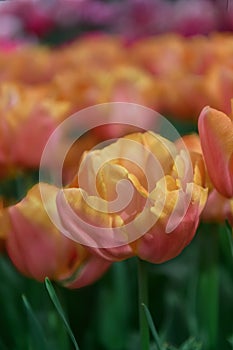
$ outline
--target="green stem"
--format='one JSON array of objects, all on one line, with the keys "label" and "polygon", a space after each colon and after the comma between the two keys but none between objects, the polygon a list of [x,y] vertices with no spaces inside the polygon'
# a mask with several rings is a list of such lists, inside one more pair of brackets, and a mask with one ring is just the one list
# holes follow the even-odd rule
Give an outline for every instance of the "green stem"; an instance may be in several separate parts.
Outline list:
[{"label": "green stem", "polygon": [[144,305],[148,305],[148,288],[147,271],[146,264],[142,260],[138,259],[138,290],[139,312],[140,332],[141,346],[141,350],[149,350],[149,329],[147,320],[143,306]]},{"label": "green stem", "polygon": [[212,350],[217,350],[218,348],[219,308],[218,310],[219,302],[219,273],[218,260],[220,239],[217,225],[205,224],[204,228],[205,230],[202,235],[201,246],[200,253],[201,251],[200,263],[201,261],[200,270],[198,295],[199,303],[199,323],[201,327],[201,331],[205,336],[205,349]]}]

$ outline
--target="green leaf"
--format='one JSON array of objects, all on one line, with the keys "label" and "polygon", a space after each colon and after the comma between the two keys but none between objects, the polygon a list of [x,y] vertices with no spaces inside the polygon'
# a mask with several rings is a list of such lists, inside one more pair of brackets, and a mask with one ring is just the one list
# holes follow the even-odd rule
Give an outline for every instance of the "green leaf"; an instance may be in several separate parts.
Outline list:
[{"label": "green leaf", "polygon": [[68,323],[64,314],[64,312],[52,284],[48,277],[47,279],[46,277],[45,282],[46,288],[53,303],[58,313],[63,321],[71,340],[76,350],[80,350],[73,333]]},{"label": "green leaf", "polygon": [[228,341],[231,345],[233,348],[233,334],[228,340]]},{"label": "green leaf", "polygon": [[153,322],[150,312],[148,308],[145,304],[142,304],[142,306],[144,309],[148,324],[150,328],[151,332],[153,336],[158,350],[163,350],[159,336]]},{"label": "green leaf", "polygon": [[22,295],[23,303],[27,312],[29,321],[30,331],[30,335],[32,336],[32,340],[30,340],[34,343],[32,344],[32,348],[36,350],[41,350],[41,349],[45,350],[49,350],[48,344],[45,336],[41,326],[34,313],[27,299],[24,295]]},{"label": "green leaf", "polygon": [[179,350],[201,350],[202,348],[202,344],[195,339],[193,338],[191,338],[189,339],[183,343]]}]

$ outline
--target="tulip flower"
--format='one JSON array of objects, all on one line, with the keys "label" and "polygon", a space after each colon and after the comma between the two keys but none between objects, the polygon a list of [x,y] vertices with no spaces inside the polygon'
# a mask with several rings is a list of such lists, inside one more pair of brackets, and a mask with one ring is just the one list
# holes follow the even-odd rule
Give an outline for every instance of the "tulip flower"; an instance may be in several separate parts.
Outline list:
[{"label": "tulip flower", "polygon": [[195,176],[196,176],[195,181],[203,184],[203,186],[209,190],[213,188],[213,186],[210,181],[206,168],[203,157],[201,146],[200,139],[198,134],[192,133],[194,134],[185,135],[181,138],[176,141],[175,143],[178,149],[182,150],[185,144],[185,146],[190,153],[191,155],[191,160],[194,168],[196,165],[196,169]]},{"label": "tulip flower", "polygon": [[228,5],[228,12],[225,8],[225,2],[202,0],[198,0],[193,3],[182,0],[178,0],[174,2],[166,0],[128,0],[124,1],[124,6],[115,2],[105,2],[98,0],[74,1],[68,1],[58,0],[55,2],[47,2],[39,1],[33,2],[29,0],[13,2],[8,1],[3,3],[0,9],[0,15],[1,23],[6,21],[4,33],[6,37],[22,36],[26,34],[33,34],[39,36],[43,36],[55,27],[68,28],[75,25],[82,28],[83,25],[90,27],[97,26],[103,29],[113,32],[120,32],[131,39],[166,32],[178,32],[184,35],[207,34],[218,29],[231,30],[233,26],[232,17],[232,8]]},{"label": "tulip flower", "polygon": [[189,151],[196,153],[196,162],[201,162],[198,167],[201,168],[201,164],[203,165],[202,170],[202,177],[204,178],[203,174],[205,174],[205,185],[209,191],[207,201],[205,206],[201,215],[201,219],[206,222],[223,222],[227,219],[232,223],[233,211],[233,200],[225,197],[220,194],[214,187],[210,180],[209,175],[207,171],[206,166],[201,160],[203,156],[202,151],[201,145],[200,138],[197,134],[193,134],[189,135],[186,135],[176,142],[177,147],[182,147],[182,143],[186,143],[185,144]]},{"label": "tulip flower", "polygon": [[55,200],[58,190],[56,187],[43,183],[33,187],[22,201],[17,204],[6,209],[1,218],[1,226],[6,237],[6,248],[10,258],[18,270],[23,274],[42,282],[46,276],[51,279],[59,281],[71,288],[78,288],[93,282],[97,279],[106,271],[110,264],[107,261],[92,255],[82,246],[72,241],[60,233],[56,226],[52,223],[45,209],[39,189],[43,188],[47,195],[46,200],[46,205],[55,210]]},{"label": "tulip flower", "polygon": [[39,166],[42,153],[46,143],[49,137],[56,127],[69,113],[70,107],[69,103],[48,98],[44,98],[44,92],[39,89],[32,91],[25,89],[20,86],[12,84],[3,84],[0,93],[1,98],[0,105],[0,163],[2,166],[11,165],[17,165],[23,167],[34,168]]},{"label": "tulip flower", "polygon": [[223,222],[226,220],[232,221],[233,213],[233,200],[231,200],[225,197],[220,194],[214,189],[209,193],[206,205],[202,213],[202,220],[208,222]]},{"label": "tulip flower", "polygon": [[184,0],[180,0],[175,3],[173,10],[174,10],[174,15],[172,19],[172,27],[174,31],[188,36],[190,35],[205,34],[215,30],[217,26],[217,12],[212,3],[208,1],[198,0],[194,2],[188,2]]},{"label": "tulip flower", "polygon": [[192,133],[194,134],[184,135],[180,140],[179,138],[176,142],[176,144],[181,150],[183,146],[184,143],[185,145],[189,151],[194,152],[200,154],[202,154],[201,144],[200,143],[200,139],[198,135],[199,134]]},{"label": "tulip flower", "polygon": [[[206,92],[208,99],[209,103],[212,107],[220,110],[228,115],[231,113],[231,104],[230,102],[232,97],[233,81],[233,75],[232,68],[228,68],[226,63],[226,66],[216,65],[216,67],[213,63],[211,70],[206,75],[206,80],[205,84],[206,88]],[[225,53],[226,57],[232,57],[229,51],[227,56]],[[222,48],[219,44],[219,50]]]},{"label": "tulip flower", "polygon": [[231,119],[226,114],[206,106],[202,111],[199,117],[198,123],[201,145],[205,161],[210,178],[213,184],[219,193],[228,198],[233,198],[233,124]]},{"label": "tulip flower", "polygon": [[179,151],[175,144],[152,132],[131,134],[100,150],[91,151],[84,154],[76,178],[69,187],[59,192],[57,198],[57,207],[60,221],[63,227],[62,232],[71,238],[89,247],[93,253],[111,261],[121,260],[136,255],[142,259],[155,263],[160,263],[175,257],[189,244],[195,234],[200,215],[206,202],[207,191],[204,187],[200,162],[193,161],[193,172],[189,160],[189,154],[183,150]]}]

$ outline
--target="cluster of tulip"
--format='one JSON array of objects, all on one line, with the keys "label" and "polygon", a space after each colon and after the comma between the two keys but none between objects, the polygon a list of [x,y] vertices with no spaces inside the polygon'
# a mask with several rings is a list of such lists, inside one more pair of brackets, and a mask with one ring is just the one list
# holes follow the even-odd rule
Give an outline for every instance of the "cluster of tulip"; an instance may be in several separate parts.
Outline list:
[{"label": "cluster of tulip", "polygon": [[215,34],[210,37],[195,37],[189,40],[177,35],[169,35],[147,38],[128,45],[122,38],[110,36],[94,35],[81,39],[69,45],[55,49],[38,46],[2,46],[0,57],[0,80],[5,91],[4,84],[8,83],[15,92],[16,89],[25,90],[30,84],[30,91],[34,92],[30,98],[33,99],[35,95],[61,101],[66,101],[71,105],[68,114],[72,112],[94,104],[112,101],[125,101],[138,103],[152,108],[164,114],[176,117],[196,120],[197,116],[205,105],[210,105],[225,112],[230,113],[230,99],[232,95],[233,85],[232,57],[233,45],[233,36],[229,34]]},{"label": "cluster of tulip", "polygon": [[[233,37],[229,35],[214,35],[209,39],[198,37],[188,41],[175,35],[140,40],[129,46],[117,37],[101,36],[88,37],[58,49],[14,45],[0,50],[0,177],[5,178],[15,175],[20,169],[38,169],[45,144],[57,126],[75,112],[98,103],[119,101],[139,103],[164,113],[198,121],[199,135],[188,135],[174,143],[152,132],[138,133],[123,132],[120,127],[98,127],[83,135],[78,143],[74,143],[65,159],[64,166],[65,185],[63,189],[44,183],[36,184],[19,203],[14,204],[3,199],[0,211],[1,247],[5,248],[16,267],[24,274],[41,281],[47,276],[72,288],[77,288],[91,283],[102,275],[113,262],[136,256],[154,263],[160,263],[176,257],[192,239],[196,231],[201,216],[203,220],[220,221],[228,220],[233,226],[233,134],[232,115],[228,104],[232,95],[233,79],[232,63]],[[121,190],[132,195],[131,201],[123,208],[111,209],[118,193],[118,184],[124,184],[126,180],[129,187]],[[120,138],[103,149],[85,152],[101,142],[113,138]],[[58,149],[64,146],[59,138],[53,148]],[[61,225],[56,225],[47,211],[48,206],[52,215]],[[221,111],[206,106],[197,119],[199,112],[207,103]],[[191,160],[193,172],[188,170],[187,159]],[[132,126],[140,115],[132,118]],[[149,130],[151,125],[144,125],[144,129]],[[188,151],[183,150],[182,143],[186,145]]]},{"label": "cluster of tulip", "polygon": [[[153,263],[160,263],[174,258],[188,245],[194,236],[201,216],[206,220],[223,221],[227,219],[233,225],[233,127],[231,118],[221,112],[206,106],[201,113],[198,122],[200,138],[196,135],[189,135],[172,142],[150,131],[133,133],[123,137],[102,149],[84,152],[75,179],[63,189],[44,183],[36,184],[19,203],[0,209],[1,237],[11,260],[21,273],[41,281],[47,276],[71,288],[78,288],[91,283],[101,276],[114,261],[119,261],[135,256]],[[131,200],[122,207],[116,201],[122,192],[127,198],[131,192]],[[191,173],[188,163],[189,158],[193,167]],[[181,146],[184,141],[187,151]]]},{"label": "cluster of tulip", "polygon": [[[72,44],[56,49],[51,49],[44,47],[13,44],[6,46],[2,46],[0,52],[0,136],[0,177],[5,176],[19,168],[38,168],[42,151],[49,136],[57,126],[71,114],[88,106],[111,101],[120,101],[138,103],[152,108],[162,114],[187,120],[196,121],[197,117],[204,106],[209,105],[230,115],[230,99],[233,94],[233,75],[232,64],[233,36],[216,34],[209,38],[199,37],[188,40],[176,35],[171,35],[145,39],[128,46],[120,38],[107,36],[92,36],[83,38]],[[97,132],[92,135],[92,139],[83,137],[81,146],[70,154],[66,161],[67,173],[73,164],[72,155],[89,148],[104,138],[103,133]],[[30,143],[30,152],[29,154],[26,143]]]},{"label": "cluster of tulip", "polygon": [[33,37],[42,37],[56,28],[73,28],[82,29],[88,26],[117,33],[121,32],[125,36],[132,38],[148,35],[160,34],[166,32],[176,32],[183,35],[206,34],[215,31],[233,29],[232,14],[232,6],[227,0],[223,1],[197,0],[194,2],[188,2],[184,0],[177,0],[172,2],[167,0],[124,0],[117,2],[115,1],[106,3],[100,0],[72,1],[65,1],[63,0],[46,2],[42,1],[32,2],[28,0],[24,0],[19,2],[7,2],[1,3],[0,10],[0,18],[2,31],[1,35],[9,38],[23,36],[27,35]]}]

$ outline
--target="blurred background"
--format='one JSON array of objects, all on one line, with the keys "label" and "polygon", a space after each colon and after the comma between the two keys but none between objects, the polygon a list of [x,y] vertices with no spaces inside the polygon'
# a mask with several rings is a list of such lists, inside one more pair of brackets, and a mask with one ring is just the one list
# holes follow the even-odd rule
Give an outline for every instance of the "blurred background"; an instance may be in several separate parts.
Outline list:
[{"label": "blurred background", "polygon": [[[4,207],[17,203],[38,180],[38,172],[41,153],[48,137],[58,124],[76,111],[96,104],[114,101],[134,102],[151,108],[161,113],[171,121],[181,135],[197,131],[197,119],[203,107],[209,105],[231,115],[231,100],[233,93],[233,2],[229,0],[111,0],[47,0],[0,1],[0,196]],[[233,348],[233,272],[230,229],[226,224],[213,222],[201,222],[195,239],[177,258],[160,265],[147,264],[149,275],[149,308],[165,349],[195,350],[229,350]],[[102,278],[92,285],[72,291],[56,284],[55,288],[66,316],[81,349],[88,350],[131,350],[140,349],[138,326],[136,260],[130,260],[113,264]],[[54,307],[43,284],[19,273],[10,260],[0,239],[1,254],[0,259],[0,350],[37,350],[50,349],[68,350],[73,348],[63,322]],[[84,139],[75,150],[75,157],[108,137],[100,130],[95,130],[88,140]],[[74,156],[71,152],[65,165],[64,185],[70,181],[76,169],[73,165]],[[32,308],[26,308],[21,295],[26,297]],[[152,344],[150,349],[158,349]]]}]

